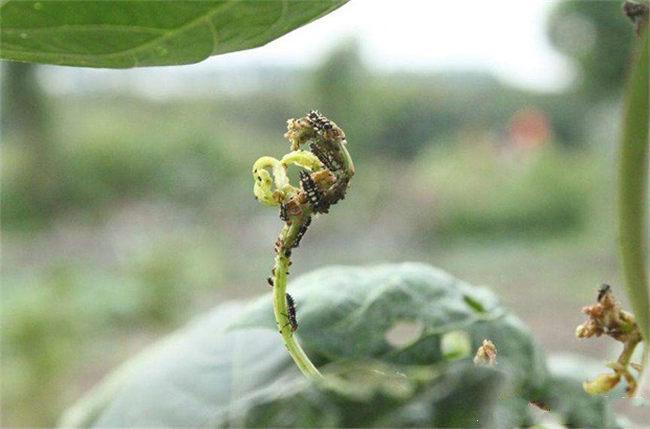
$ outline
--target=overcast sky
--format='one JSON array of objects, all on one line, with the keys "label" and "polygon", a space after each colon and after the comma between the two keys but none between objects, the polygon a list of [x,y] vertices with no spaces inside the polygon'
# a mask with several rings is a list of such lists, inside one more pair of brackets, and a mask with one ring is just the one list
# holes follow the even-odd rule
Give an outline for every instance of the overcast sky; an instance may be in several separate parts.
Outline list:
[{"label": "overcast sky", "polygon": [[211,58],[200,67],[225,67],[281,63],[307,65],[318,61],[336,43],[348,37],[356,37],[360,40],[364,57],[370,65],[383,69],[432,70],[467,69],[491,71],[499,78],[512,84],[533,89],[559,89],[572,78],[572,69],[565,59],[553,49],[546,38],[545,25],[546,19],[555,2],[550,0],[353,0],[336,11],[261,48]]}]

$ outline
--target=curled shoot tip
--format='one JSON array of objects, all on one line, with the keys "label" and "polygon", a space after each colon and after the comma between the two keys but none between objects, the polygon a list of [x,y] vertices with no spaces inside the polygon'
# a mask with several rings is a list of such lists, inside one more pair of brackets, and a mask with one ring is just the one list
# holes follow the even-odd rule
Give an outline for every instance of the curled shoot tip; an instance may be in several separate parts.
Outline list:
[{"label": "curled shoot tip", "polygon": [[[354,168],[351,158],[345,146],[346,141],[344,132],[334,123],[315,110],[302,118],[289,120],[285,137],[290,141],[290,151],[279,160],[268,156],[261,157],[253,164],[254,196],[263,203],[272,206],[280,206],[280,218],[285,223],[275,243],[276,258],[271,277],[266,280],[273,289],[273,307],[278,329],[289,353],[302,373],[309,378],[320,380],[322,375],[309,359],[293,335],[298,329],[296,302],[286,291],[286,285],[292,249],[298,247],[312,220],[312,215],[316,213],[328,213],[330,207],[345,197]],[[300,168],[298,186],[292,186],[286,170],[292,165]],[[308,145],[310,150],[299,149]]]}]

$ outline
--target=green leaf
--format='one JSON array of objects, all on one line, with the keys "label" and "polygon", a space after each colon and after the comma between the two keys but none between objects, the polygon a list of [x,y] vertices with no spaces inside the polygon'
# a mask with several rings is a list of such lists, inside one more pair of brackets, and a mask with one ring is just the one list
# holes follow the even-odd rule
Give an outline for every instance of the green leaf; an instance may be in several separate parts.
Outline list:
[{"label": "green leaf", "polygon": [[[501,365],[505,367],[520,381],[544,377],[546,373],[543,357],[533,342],[526,328],[501,305],[495,295],[486,289],[469,285],[442,271],[423,264],[405,263],[397,265],[390,264],[371,267],[333,267],[321,269],[300,277],[290,284],[288,289],[296,301],[299,326],[297,334],[303,347],[312,360],[329,362],[339,359],[377,359],[398,364],[428,364],[445,360],[442,344],[444,334],[454,331],[465,331],[469,336],[472,350],[476,350],[485,338],[493,340],[498,348]],[[253,303],[233,323],[233,328],[252,327],[264,327],[275,329],[270,296],[264,296]],[[394,347],[387,340],[388,333],[396,326],[414,322],[422,324],[422,331],[416,339],[401,347]]]},{"label": "green leaf", "polygon": [[259,396],[272,397],[278,386],[284,386],[289,378],[301,383],[302,378],[287,355],[275,332],[259,329],[225,332],[224,325],[242,309],[240,305],[226,305],[195,321],[185,328],[154,346],[119,369],[81,401],[66,412],[60,424],[65,427],[111,426],[137,426],[160,427],[178,426],[213,427],[223,426],[240,407],[246,408]]},{"label": "green leaf", "polygon": [[117,1],[35,1],[7,0],[0,6],[0,57],[7,60],[89,67],[122,68],[145,66],[173,65],[196,63],[214,55],[257,47],[269,42],[340,7],[346,0],[315,0],[309,1],[287,0],[252,1],[225,0],[221,1],[151,1],[143,0]]},{"label": "green leaf", "polygon": [[379,364],[372,361],[359,361],[336,366],[335,371],[325,368],[326,388],[306,383],[299,389],[293,389],[283,396],[261,401],[249,410],[238,425],[246,427],[374,427],[485,427],[495,424],[493,416],[500,388],[504,381],[504,375],[493,369],[476,367],[467,361],[433,367],[420,367]]},{"label": "green leaf", "polygon": [[[326,377],[323,384],[313,384],[300,374],[285,351],[273,319],[270,295],[263,297],[246,306],[221,306],[127,365],[69,411],[61,424],[68,427],[171,426],[249,427],[480,426],[516,427],[533,423],[528,401],[546,397],[550,385],[544,358],[524,325],[504,308],[490,291],[469,285],[441,271],[422,264],[403,264],[368,267],[335,267],[322,269],[298,278],[288,286],[297,303],[300,341]],[[498,350],[496,368],[476,368],[469,353],[446,355],[450,335],[475,351],[485,337],[493,340]],[[598,426],[609,426],[611,422],[596,418]],[[581,392],[585,402],[595,404],[587,395]],[[607,406],[601,402],[594,406],[597,411]],[[562,409],[561,417],[574,410]],[[394,341],[401,336],[409,341]],[[396,326],[409,328],[395,331]]]}]

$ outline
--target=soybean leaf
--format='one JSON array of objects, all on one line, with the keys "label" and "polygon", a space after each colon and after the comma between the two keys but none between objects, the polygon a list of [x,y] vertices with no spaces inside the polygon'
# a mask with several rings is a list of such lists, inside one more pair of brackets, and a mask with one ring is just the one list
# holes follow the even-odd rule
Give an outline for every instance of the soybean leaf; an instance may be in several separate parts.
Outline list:
[{"label": "soybean leaf", "polygon": [[240,305],[228,305],[220,307],[154,346],[120,368],[89,394],[66,412],[61,422],[62,427],[88,427],[93,426],[116,427],[176,427],[221,427],[241,408],[247,409],[257,396],[270,396],[275,390],[275,385],[286,386],[291,379],[302,380],[274,333],[265,329],[225,332],[226,323],[242,309]]},{"label": "soybean leaf", "polygon": [[[325,374],[325,384],[314,385],[302,377],[285,351],[273,321],[266,316],[272,313],[271,301],[266,296],[246,306],[221,307],[190,325],[125,367],[76,406],[64,417],[63,426],[90,427],[155,426],[265,427],[454,426],[458,427],[481,426],[513,427],[534,424],[528,401],[546,399],[552,387],[543,356],[524,326],[486,289],[473,287],[445,273],[422,264],[402,264],[371,267],[335,267],[322,269],[296,279],[289,287],[298,304],[299,334],[304,347]],[[473,351],[484,338],[491,338],[498,347],[498,365],[494,368],[476,368],[467,354],[448,360],[441,346],[446,335],[452,334],[456,340],[467,337]],[[575,382],[575,394],[591,406],[585,417],[568,406],[560,410],[560,418],[571,415],[572,423],[588,422],[600,427],[610,426],[609,414],[599,411],[608,404],[588,397]],[[389,337],[401,323],[411,327],[411,331],[397,335],[398,343]]]},{"label": "soybean leaf", "polygon": [[214,55],[261,46],[340,7],[346,0],[315,0],[307,1],[285,0],[252,1],[242,0],[202,1],[155,1],[139,0],[117,1],[35,1],[7,0],[0,7],[0,57],[7,60],[89,67],[122,68],[142,66],[173,65],[195,63]]},{"label": "soybean leaf", "polygon": [[[404,263],[364,267],[333,267],[321,269],[300,277],[288,286],[296,302],[300,327],[298,334],[302,345],[312,359],[329,362],[339,359],[356,359],[371,358],[399,364],[430,364],[444,359],[441,343],[445,334],[466,330],[471,340],[471,350],[476,350],[487,337],[498,345],[501,366],[511,366],[510,371],[519,381],[541,379],[547,375],[543,358],[525,327],[501,305],[495,295],[485,288],[476,287],[457,279],[441,270],[423,264]],[[255,327],[264,326],[275,329],[270,295],[257,300],[233,323],[233,327]],[[394,327],[412,325],[421,327],[421,333],[410,342],[400,347],[393,347],[386,338]]]}]

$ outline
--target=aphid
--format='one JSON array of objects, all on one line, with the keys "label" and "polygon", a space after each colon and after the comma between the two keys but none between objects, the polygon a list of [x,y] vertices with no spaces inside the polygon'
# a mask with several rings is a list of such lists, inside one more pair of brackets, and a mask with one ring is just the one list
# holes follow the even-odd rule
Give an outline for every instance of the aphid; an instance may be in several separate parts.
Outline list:
[{"label": "aphid", "polygon": [[274,283],[272,278],[270,277],[267,278],[267,282],[272,288],[274,285]]},{"label": "aphid", "polygon": [[603,284],[599,289],[597,297],[597,301],[600,302],[604,297],[607,293],[611,291],[611,287],[609,285],[605,284]]},{"label": "aphid", "polygon": [[295,302],[292,296],[287,292],[286,297],[288,311],[288,315],[284,315],[287,317],[288,321],[286,326],[290,324],[292,332],[294,332],[298,329],[298,325],[296,315],[296,311]]},{"label": "aphid", "polygon": [[308,202],[310,203],[312,207],[315,212],[324,212],[323,210],[329,209],[329,204],[326,204],[323,193],[310,176],[305,170],[299,172],[299,176],[303,189],[306,194]]},{"label": "aphid", "polygon": [[280,207],[280,213],[279,215],[281,220],[285,222],[287,222],[289,221],[289,217],[287,211],[287,207],[285,204],[281,204]]},{"label": "aphid", "polygon": [[307,231],[308,228],[311,223],[311,217],[308,217],[305,221],[301,226],[297,234],[292,246],[293,248],[298,247],[301,240],[304,235]]},{"label": "aphid", "polygon": [[279,237],[274,244],[274,249],[275,253],[279,253],[284,243],[283,242]]},{"label": "aphid", "polygon": [[342,177],[333,184],[328,190],[327,197],[328,195],[327,201],[328,207],[335,204],[339,201],[345,198],[345,193],[347,189],[349,182],[349,178],[345,177]]},{"label": "aphid", "polygon": [[327,150],[316,144],[311,144],[310,147],[311,152],[321,161],[326,168],[333,172],[339,171],[342,167],[336,157],[332,152]]},{"label": "aphid", "polygon": [[308,114],[307,118],[310,123],[315,131],[320,132],[330,130],[333,128],[333,123],[323,115],[316,111],[312,111]]}]

